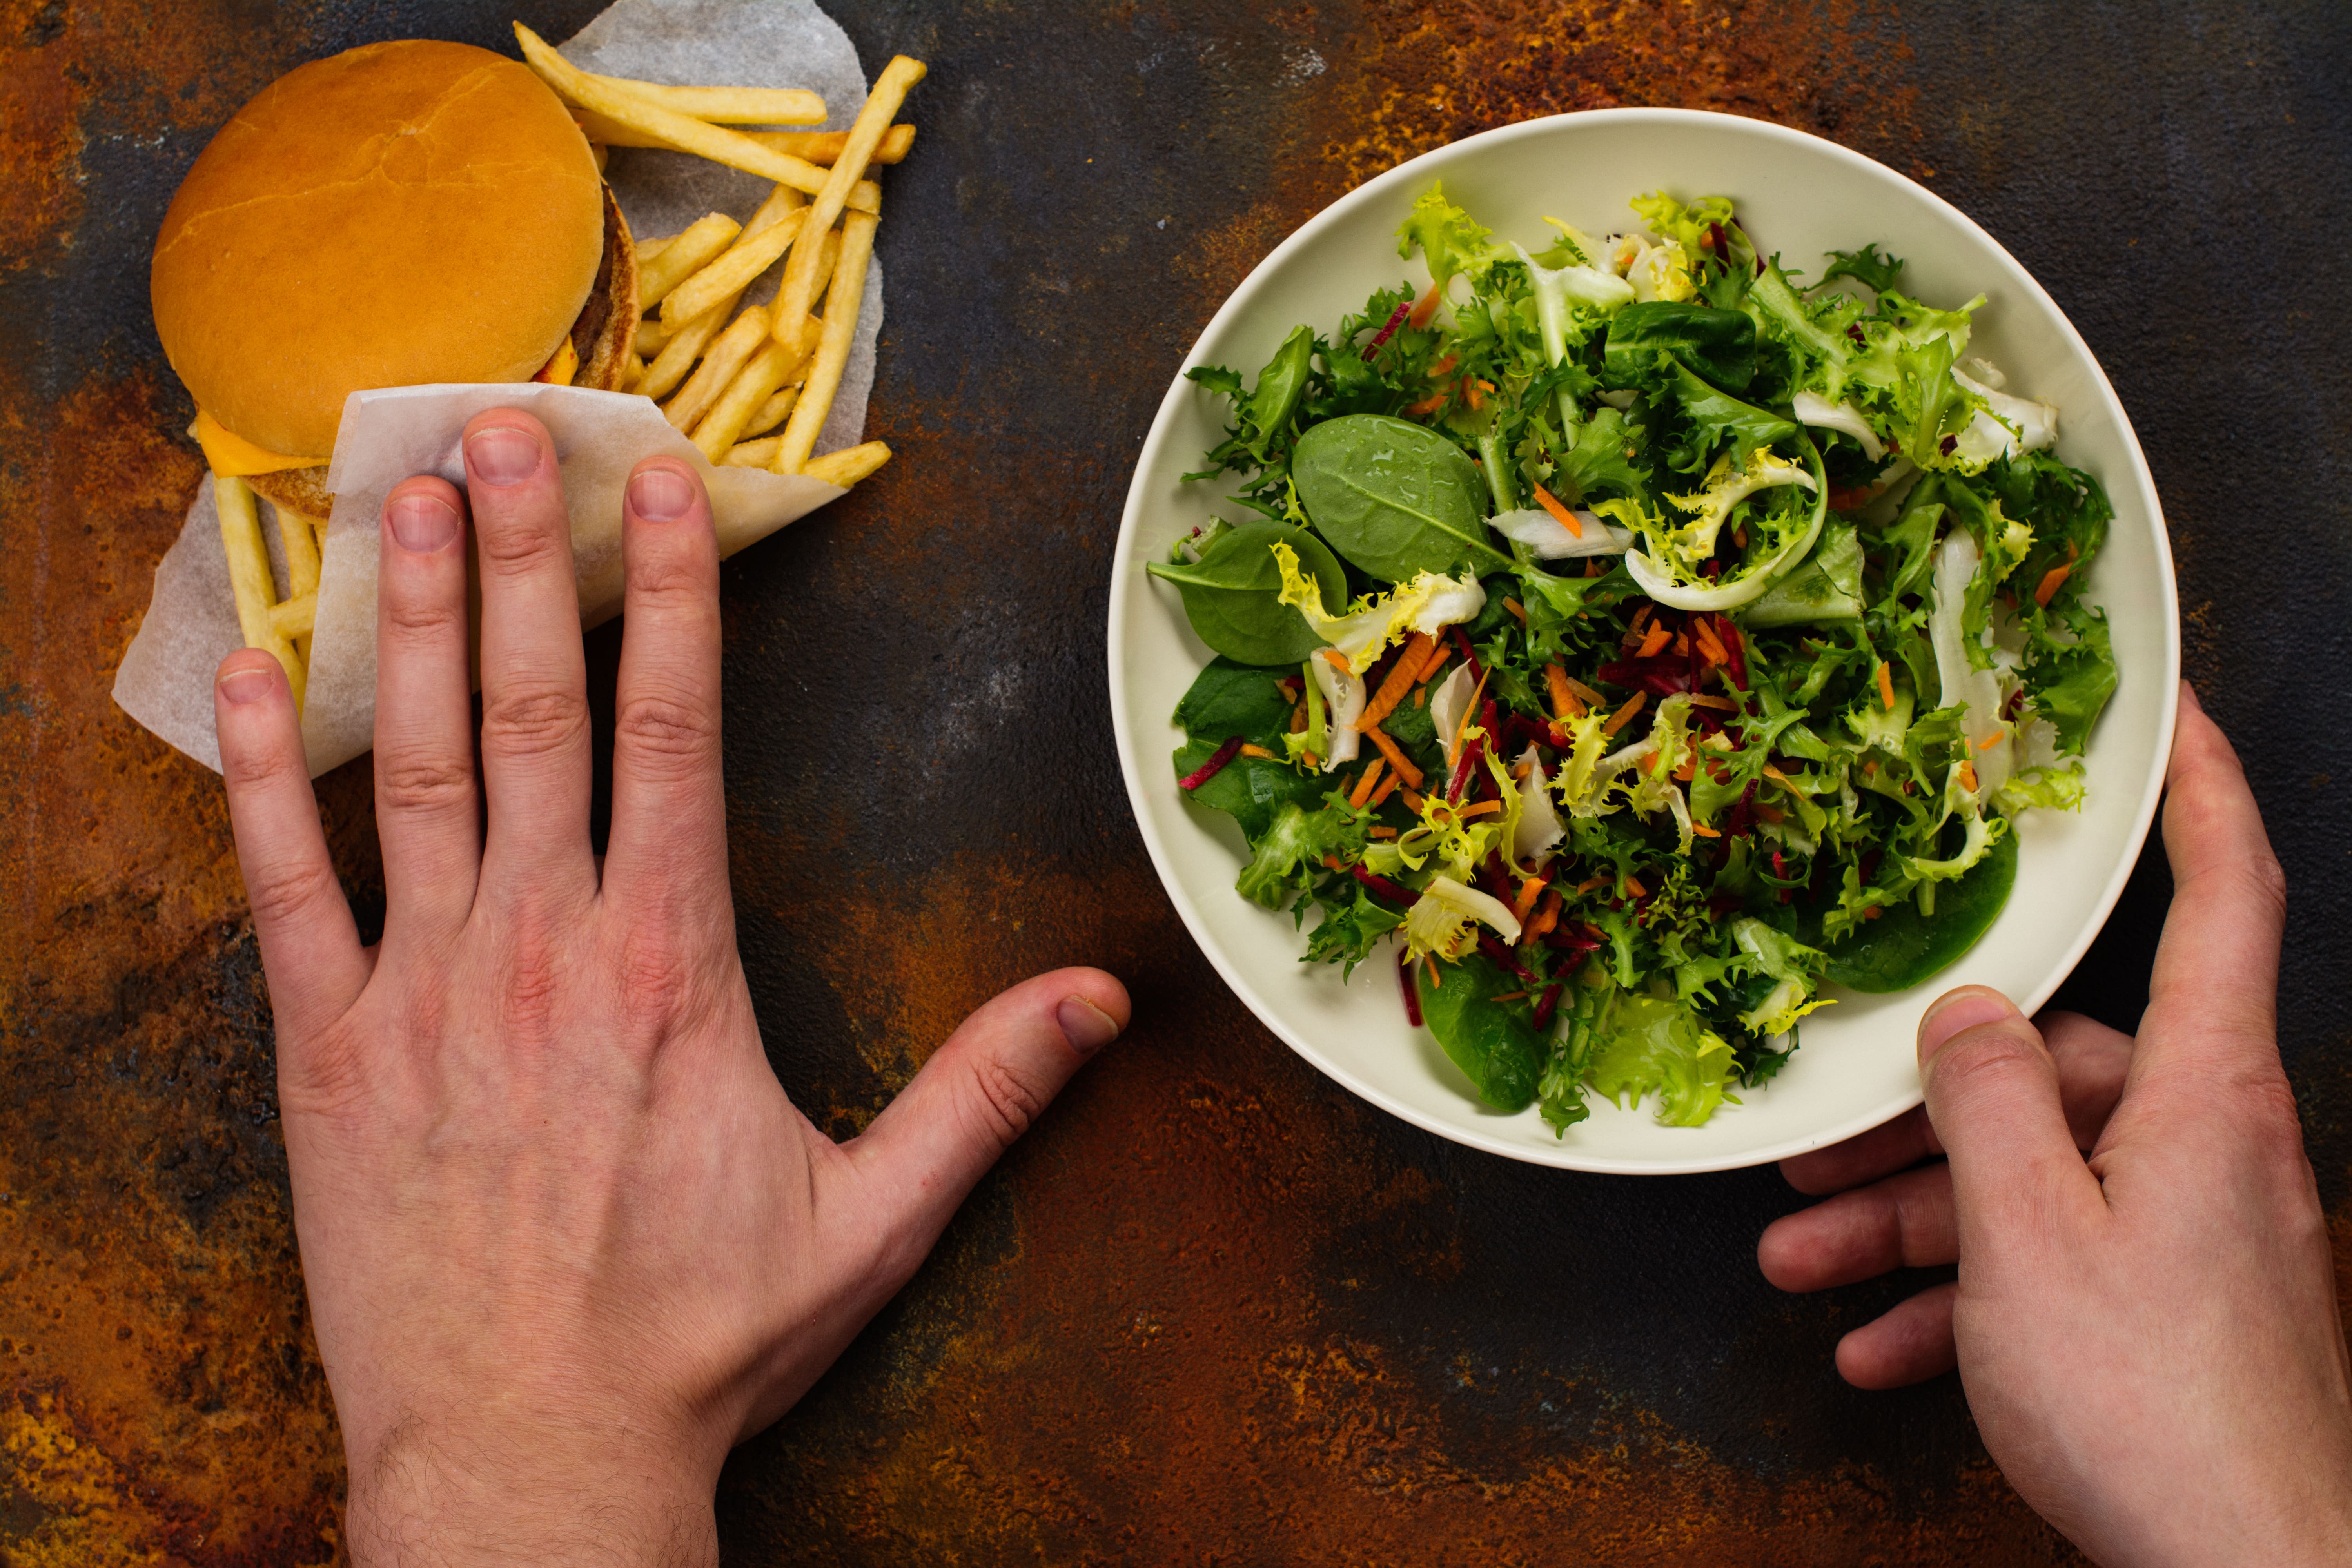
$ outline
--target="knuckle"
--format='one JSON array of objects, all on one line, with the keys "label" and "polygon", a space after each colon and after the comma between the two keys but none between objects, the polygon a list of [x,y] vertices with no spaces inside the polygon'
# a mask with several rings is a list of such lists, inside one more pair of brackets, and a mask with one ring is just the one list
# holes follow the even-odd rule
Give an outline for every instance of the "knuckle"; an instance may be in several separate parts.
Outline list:
[{"label": "knuckle", "polygon": [[546,1038],[554,1029],[563,983],[563,967],[558,947],[542,935],[528,931],[517,933],[507,957],[500,1005],[508,1032],[513,1037],[532,1040]]},{"label": "knuckle", "polygon": [[2040,1044],[1995,1025],[1965,1031],[1943,1046],[1929,1061],[1927,1078],[1947,1098],[1996,1092],[2022,1075],[2046,1073],[2050,1061]]},{"label": "knuckle", "polygon": [[223,777],[230,792],[267,792],[299,778],[307,778],[307,761],[298,750],[273,741],[268,744],[222,748]]},{"label": "knuckle", "polygon": [[717,576],[715,551],[692,550],[673,544],[667,548],[646,547],[629,552],[626,568],[627,593],[643,606],[657,610],[696,608],[715,603]]},{"label": "knuckle", "polygon": [[284,924],[306,916],[333,897],[340,897],[341,888],[331,865],[323,860],[307,858],[257,866],[247,876],[247,901],[257,923],[265,926]]},{"label": "knuckle", "polygon": [[475,780],[470,760],[419,752],[381,758],[375,777],[379,809],[386,813],[434,815],[472,805]]},{"label": "knuckle", "polygon": [[521,684],[504,690],[486,702],[482,727],[483,749],[510,755],[541,752],[562,749],[583,736],[590,721],[583,693],[566,684]]},{"label": "knuckle", "polygon": [[1008,1147],[1028,1131],[1050,1097],[1042,1087],[1000,1057],[983,1057],[971,1073],[970,1108],[971,1115],[1000,1149]]},{"label": "knuckle", "polygon": [[618,1006],[625,1016],[637,1020],[665,1020],[684,1012],[694,989],[695,967],[686,948],[666,929],[653,928],[634,931],[625,942],[614,972]]},{"label": "knuckle", "polygon": [[631,697],[623,705],[615,721],[616,744],[640,764],[673,764],[677,772],[687,772],[717,757],[719,743],[718,716],[702,704],[663,694],[641,694]]},{"label": "knuckle", "polygon": [[509,517],[478,523],[480,552],[487,569],[507,576],[524,576],[552,568],[559,561],[568,575],[572,567],[570,535],[541,521],[527,517]]},{"label": "knuckle", "polygon": [[467,611],[462,601],[453,602],[446,595],[420,591],[416,585],[398,584],[399,573],[387,575],[387,590],[383,595],[383,622],[394,639],[405,643],[432,643],[440,640],[446,633],[462,626]]}]

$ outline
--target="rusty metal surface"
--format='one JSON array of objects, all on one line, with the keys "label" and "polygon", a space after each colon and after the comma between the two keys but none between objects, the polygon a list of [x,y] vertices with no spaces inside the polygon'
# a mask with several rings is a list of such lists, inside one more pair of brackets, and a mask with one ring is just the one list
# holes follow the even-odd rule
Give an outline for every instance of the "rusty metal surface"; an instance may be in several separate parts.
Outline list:
[{"label": "rusty metal surface", "polygon": [[[1845,1390],[1828,1351],[1897,1286],[1781,1299],[1753,1270],[1755,1234],[1796,1202],[1770,1171],[1648,1183],[1532,1170],[1438,1142],[1351,1100],[1288,1055],[1219,985],[1158,891],[1119,791],[1100,675],[1107,563],[1130,460],[1180,355],[1224,294],[1280,236],[1360,179],[1443,140],[1533,113],[1614,103],[1696,103],[1820,130],[1916,174],[1983,222],[2048,285],[2104,360],[2150,452],[2179,554],[2189,669],[2248,756],[2294,889],[2283,1029],[2325,1194],[2349,1236],[2347,1053],[2333,993],[2352,963],[2345,894],[2352,331],[2342,310],[2352,18],[2334,5],[1738,4],[1734,0],[1018,5],[978,0],[835,0],[870,68],[896,49],[928,58],[918,153],[890,176],[890,307],[870,426],[902,458],[846,500],[728,568],[729,790],[745,957],[779,1073],[819,1122],[847,1132],[872,1114],[969,1005],[1034,968],[1094,961],[1129,978],[1139,1021],[980,1191],[931,1263],[798,1410],[728,1466],[719,1511],[730,1562],[2031,1563],[2071,1559],[1990,1468],[1952,1379],[1890,1396]],[[430,34],[499,45],[506,6],[0,0],[0,1563],[310,1563],[333,1558],[341,1475],[331,1406],[307,1333],[275,1121],[268,1016],[216,783],[114,711],[105,692],[199,470],[145,311],[146,251],[177,175],[236,103],[297,61],[377,37]],[[2122,1026],[2137,1016],[2167,882],[2148,863],[2065,999]],[[323,783],[331,840],[362,914],[381,902],[363,759]],[[522,19],[563,37],[595,0],[532,0]]]}]

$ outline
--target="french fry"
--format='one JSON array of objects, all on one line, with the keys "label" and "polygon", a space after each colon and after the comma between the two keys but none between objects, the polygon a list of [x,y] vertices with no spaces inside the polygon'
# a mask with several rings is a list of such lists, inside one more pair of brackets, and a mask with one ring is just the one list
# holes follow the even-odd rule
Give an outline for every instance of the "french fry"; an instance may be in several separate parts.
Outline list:
[{"label": "french fry", "polygon": [[[316,521],[281,507],[273,507],[288,569],[288,603],[308,600],[313,607],[321,575],[321,527]],[[307,668],[311,610],[302,611],[299,631],[285,631]],[[272,608],[273,623],[283,622],[278,613],[287,607],[282,604]]]},{"label": "french fry", "polygon": [[666,397],[687,378],[712,339],[722,330],[740,296],[732,298],[672,333],[632,389],[657,401]]},{"label": "french fry", "polygon": [[[807,223],[815,233],[831,229],[843,209],[850,189],[863,174],[872,153],[911,88],[924,79],[928,68],[906,56],[896,56],[885,68],[851,128],[839,158],[813,200]],[[779,342],[794,342],[817,298],[814,283],[816,252],[806,248],[796,252],[787,265],[773,314],[773,330]],[[795,415],[795,425],[808,405],[806,399]],[[786,451],[793,447],[788,434]],[[871,227],[867,226],[869,255]]]},{"label": "french fry", "polygon": [[804,160],[774,151],[741,134],[674,110],[572,67],[529,28],[517,22],[513,27],[527,62],[566,102],[661,140],[663,145],[697,154],[817,195],[825,190],[831,179],[826,171]]},{"label": "french fry", "polygon": [[847,489],[872,474],[889,460],[892,454],[886,443],[875,440],[810,459],[801,470],[803,475]]},{"label": "french fry", "polygon": [[647,369],[647,363],[641,355],[632,352],[622,374],[620,390],[626,392],[635,392]]},{"label": "french fry", "polygon": [[[745,134],[770,148],[828,167],[837,163],[850,133],[844,132],[753,132]],[[902,122],[890,126],[875,147],[868,163],[887,165],[901,163],[911,149],[916,129],[912,123]]]},{"label": "french fry", "polygon": [[639,321],[633,345],[635,353],[642,359],[648,359],[658,354],[661,349],[674,333],[669,328],[657,319]]},{"label": "french fry", "polygon": [[801,472],[829,412],[850,353],[878,220],[870,215],[850,213],[845,216],[840,251],[826,297],[824,333],[803,383],[803,390],[792,413],[772,467],[777,473]]},{"label": "french fry", "polygon": [[800,395],[800,387],[787,386],[772,395],[753,415],[744,426],[737,450],[751,438],[767,435],[783,421]]},{"label": "french fry", "polygon": [[296,644],[298,647],[310,637],[315,618],[317,593],[315,589],[292,597],[270,606],[267,612],[272,631]]},{"label": "french fry", "polygon": [[734,376],[759,348],[769,329],[769,313],[763,307],[750,306],[711,342],[698,367],[665,407],[665,415],[675,427],[688,434],[721,395]]},{"label": "french fry", "polygon": [[728,250],[741,233],[740,226],[724,214],[712,213],[692,225],[649,261],[641,263],[638,277],[640,310],[651,310],[684,281]]},{"label": "french fry", "polygon": [[[702,147],[684,145],[673,139],[632,127],[612,118],[574,106],[572,117],[593,146],[662,149],[709,156]],[[816,167],[819,174],[837,160],[840,142],[846,132],[726,132],[777,155],[793,157]],[[874,181],[862,180],[853,186],[846,205],[851,210],[878,211],[879,187]],[[885,142],[898,149],[898,158],[875,157],[870,163],[899,162],[911,145],[911,136],[897,138],[896,132],[912,132],[912,125],[895,125]],[[815,187],[807,182],[794,182],[795,187],[808,193]],[[803,142],[825,155],[820,158],[802,150]]]},{"label": "french fry", "polygon": [[814,91],[800,89],[771,89],[712,86],[676,86],[592,74],[589,79],[682,115],[720,124],[821,124],[829,112],[823,98]]},{"label": "french fry", "polygon": [[806,205],[807,196],[793,187],[779,184],[772,189],[761,206],[746,223],[737,243],[740,244],[759,235],[793,212]]},{"label": "french fry", "polygon": [[800,343],[790,347],[769,339],[747,360],[716,402],[694,427],[692,439],[713,463],[719,462],[748,427],[751,417],[782,387],[817,346],[822,335],[822,322],[814,317]]},{"label": "french fry", "polygon": [[676,239],[677,236],[666,236],[636,238],[633,243],[633,251],[636,263],[641,267],[651,260]]},{"label": "french fry", "polygon": [[781,442],[781,437],[771,437],[766,438],[744,441],[732,447],[719,462],[723,466],[768,468]]},{"label": "french fry", "polygon": [[609,147],[604,144],[591,142],[592,156],[596,168],[600,174],[605,172],[609,163]]},{"label": "french fry", "polygon": [[660,317],[665,326],[673,331],[731,295],[738,294],[785,253],[802,231],[808,210],[804,207],[786,212],[756,235],[747,228],[742,238],[719,257],[670,290],[660,301]]},{"label": "french fry", "polygon": [[299,714],[306,689],[306,668],[289,638],[276,631],[269,617],[275,592],[268,558],[260,526],[254,491],[242,479],[215,475],[215,502],[242,634],[247,647],[266,649],[278,658],[287,674]]}]

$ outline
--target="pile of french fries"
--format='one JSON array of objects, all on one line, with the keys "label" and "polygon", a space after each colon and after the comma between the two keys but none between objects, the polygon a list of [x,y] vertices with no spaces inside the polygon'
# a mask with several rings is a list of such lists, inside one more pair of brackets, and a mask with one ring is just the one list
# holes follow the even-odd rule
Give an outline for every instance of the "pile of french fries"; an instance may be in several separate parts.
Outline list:
[{"label": "pile of french fries", "polygon": [[[689,153],[775,181],[773,191],[745,223],[714,212],[677,235],[635,241],[642,313],[624,389],[651,397],[713,464],[757,467],[850,488],[890,459],[887,445],[875,440],[817,458],[811,455],[848,363],[878,222],[879,193],[868,168],[900,162],[912,145],[914,127],[893,119],[927,67],[902,55],[888,62],[848,132],[744,131],[736,127],[822,124],[829,110],[810,90],[662,85],[595,75],[572,66],[520,22],[514,27],[527,62],[571,108],[604,168],[611,147],[653,147]],[[287,669],[299,712],[303,700],[326,521],[276,510],[287,564],[288,594],[278,600],[254,492],[243,479],[215,476],[215,497],[245,644],[271,651]],[[769,304],[742,302],[751,284],[782,259],[784,269]]]},{"label": "pile of french fries", "polygon": [[[889,61],[846,132],[743,132],[738,126],[822,123],[828,110],[821,98],[808,90],[664,86],[596,75],[574,67],[520,23],[514,28],[527,62],[572,109],[602,162],[611,146],[658,147],[692,153],[775,181],[773,191],[746,223],[714,212],[677,235],[636,241],[641,321],[626,389],[654,398],[712,463],[759,467],[851,486],[888,460],[887,446],[874,441],[816,459],[810,457],[848,361],[878,222],[879,189],[866,175],[870,165],[899,162],[912,144],[914,126],[892,123],[908,91],[927,74],[924,64],[902,56]],[[744,304],[750,285],[781,259],[784,269],[770,304]]]}]

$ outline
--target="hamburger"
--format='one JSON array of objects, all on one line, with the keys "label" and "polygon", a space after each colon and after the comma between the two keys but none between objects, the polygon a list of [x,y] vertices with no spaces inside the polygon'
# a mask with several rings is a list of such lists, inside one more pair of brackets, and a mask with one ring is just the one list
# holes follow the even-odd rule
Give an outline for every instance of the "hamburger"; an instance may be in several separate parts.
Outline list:
[{"label": "hamburger", "polygon": [[526,65],[468,45],[415,40],[373,44],[300,67],[267,88],[222,127],[191,168],[164,216],[150,270],[153,315],[165,356],[197,404],[194,435],[215,475],[243,478],[275,505],[315,519],[332,510],[324,483],[345,398],[356,390],[423,384],[551,381],[617,391],[627,370],[639,311],[633,242],[589,143],[563,103]]}]

